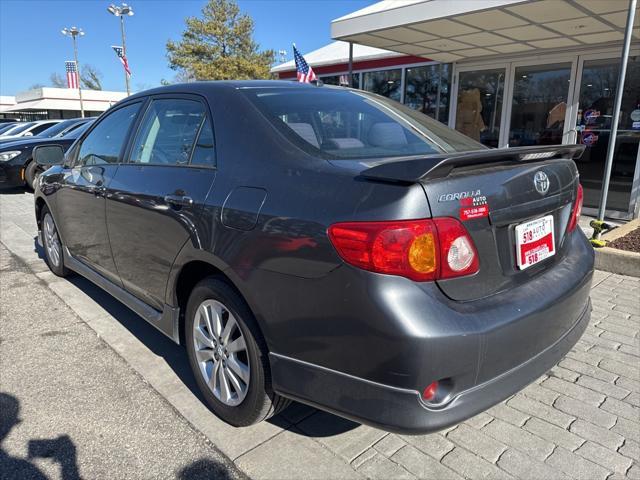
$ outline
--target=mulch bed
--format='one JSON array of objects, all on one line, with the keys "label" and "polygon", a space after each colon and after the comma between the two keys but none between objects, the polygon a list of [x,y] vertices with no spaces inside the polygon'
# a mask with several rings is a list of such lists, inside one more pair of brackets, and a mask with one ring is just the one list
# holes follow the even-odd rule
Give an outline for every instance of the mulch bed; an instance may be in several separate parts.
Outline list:
[{"label": "mulch bed", "polygon": [[629,251],[634,252],[640,253],[640,228],[636,228],[636,229],[632,231],[624,236],[617,239],[607,244],[608,247]]}]

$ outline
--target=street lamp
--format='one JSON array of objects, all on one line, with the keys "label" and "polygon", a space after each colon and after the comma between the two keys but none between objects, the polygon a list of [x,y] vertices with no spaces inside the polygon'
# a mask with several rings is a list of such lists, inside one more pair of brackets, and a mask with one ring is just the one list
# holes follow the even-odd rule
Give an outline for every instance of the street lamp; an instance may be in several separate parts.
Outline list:
[{"label": "street lamp", "polygon": [[[122,48],[124,57],[126,58],[125,30],[124,21],[124,16],[133,16],[134,14],[132,7],[126,3],[122,3],[119,7],[111,3],[107,8],[107,11],[117,17],[120,17],[121,30],[122,42]],[[131,95],[130,94],[129,76],[125,68],[125,79],[127,95]]]},{"label": "street lamp", "polygon": [[84,36],[85,32],[81,28],[77,28],[74,26],[70,28],[64,28],[60,31],[63,35],[71,37],[73,42],[74,54],[74,58],[76,66],[77,82],[80,103],[81,117],[84,118],[84,111],[82,94],[81,83],[81,77],[80,68],[78,60],[77,37],[80,36]]}]

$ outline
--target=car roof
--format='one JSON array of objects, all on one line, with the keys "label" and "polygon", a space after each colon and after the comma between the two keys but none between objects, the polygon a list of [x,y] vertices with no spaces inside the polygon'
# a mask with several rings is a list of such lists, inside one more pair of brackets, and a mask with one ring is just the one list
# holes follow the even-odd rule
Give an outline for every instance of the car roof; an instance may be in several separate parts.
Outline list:
[{"label": "car roof", "polygon": [[127,100],[154,95],[166,93],[206,93],[208,92],[234,89],[232,90],[254,88],[294,88],[298,89],[305,88],[318,88],[314,85],[294,81],[282,80],[221,80],[219,81],[201,81],[169,85],[155,88],[137,93],[127,98]]},{"label": "car roof", "polygon": [[44,123],[58,123],[62,121],[62,119],[44,119],[42,120],[37,120],[32,122],[34,126],[37,125]]}]

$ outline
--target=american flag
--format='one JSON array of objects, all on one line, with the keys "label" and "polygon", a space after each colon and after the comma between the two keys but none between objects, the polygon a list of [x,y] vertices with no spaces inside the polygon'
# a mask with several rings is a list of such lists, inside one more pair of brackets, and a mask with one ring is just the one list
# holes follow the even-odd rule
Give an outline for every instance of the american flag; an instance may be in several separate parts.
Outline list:
[{"label": "american flag", "polygon": [[296,64],[297,76],[298,81],[304,83],[309,83],[313,81],[317,78],[313,70],[307,63],[302,55],[298,51],[294,45],[293,47],[295,63]]},{"label": "american flag", "polygon": [[66,61],[65,64],[68,88],[77,89],[79,82],[77,68],[75,61]]},{"label": "american flag", "polygon": [[123,47],[119,46],[112,46],[113,49],[120,60],[128,76],[131,76],[131,72],[128,63]]}]

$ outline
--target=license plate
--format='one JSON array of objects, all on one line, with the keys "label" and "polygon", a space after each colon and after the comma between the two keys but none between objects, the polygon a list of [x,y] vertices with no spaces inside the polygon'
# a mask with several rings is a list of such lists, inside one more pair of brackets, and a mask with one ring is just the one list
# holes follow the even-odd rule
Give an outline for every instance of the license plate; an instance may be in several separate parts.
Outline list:
[{"label": "license plate", "polygon": [[523,270],[548,258],[555,255],[554,220],[552,215],[548,215],[541,218],[536,219],[516,226],[515,230],[516,240],[517,265],[519,269]]}]

